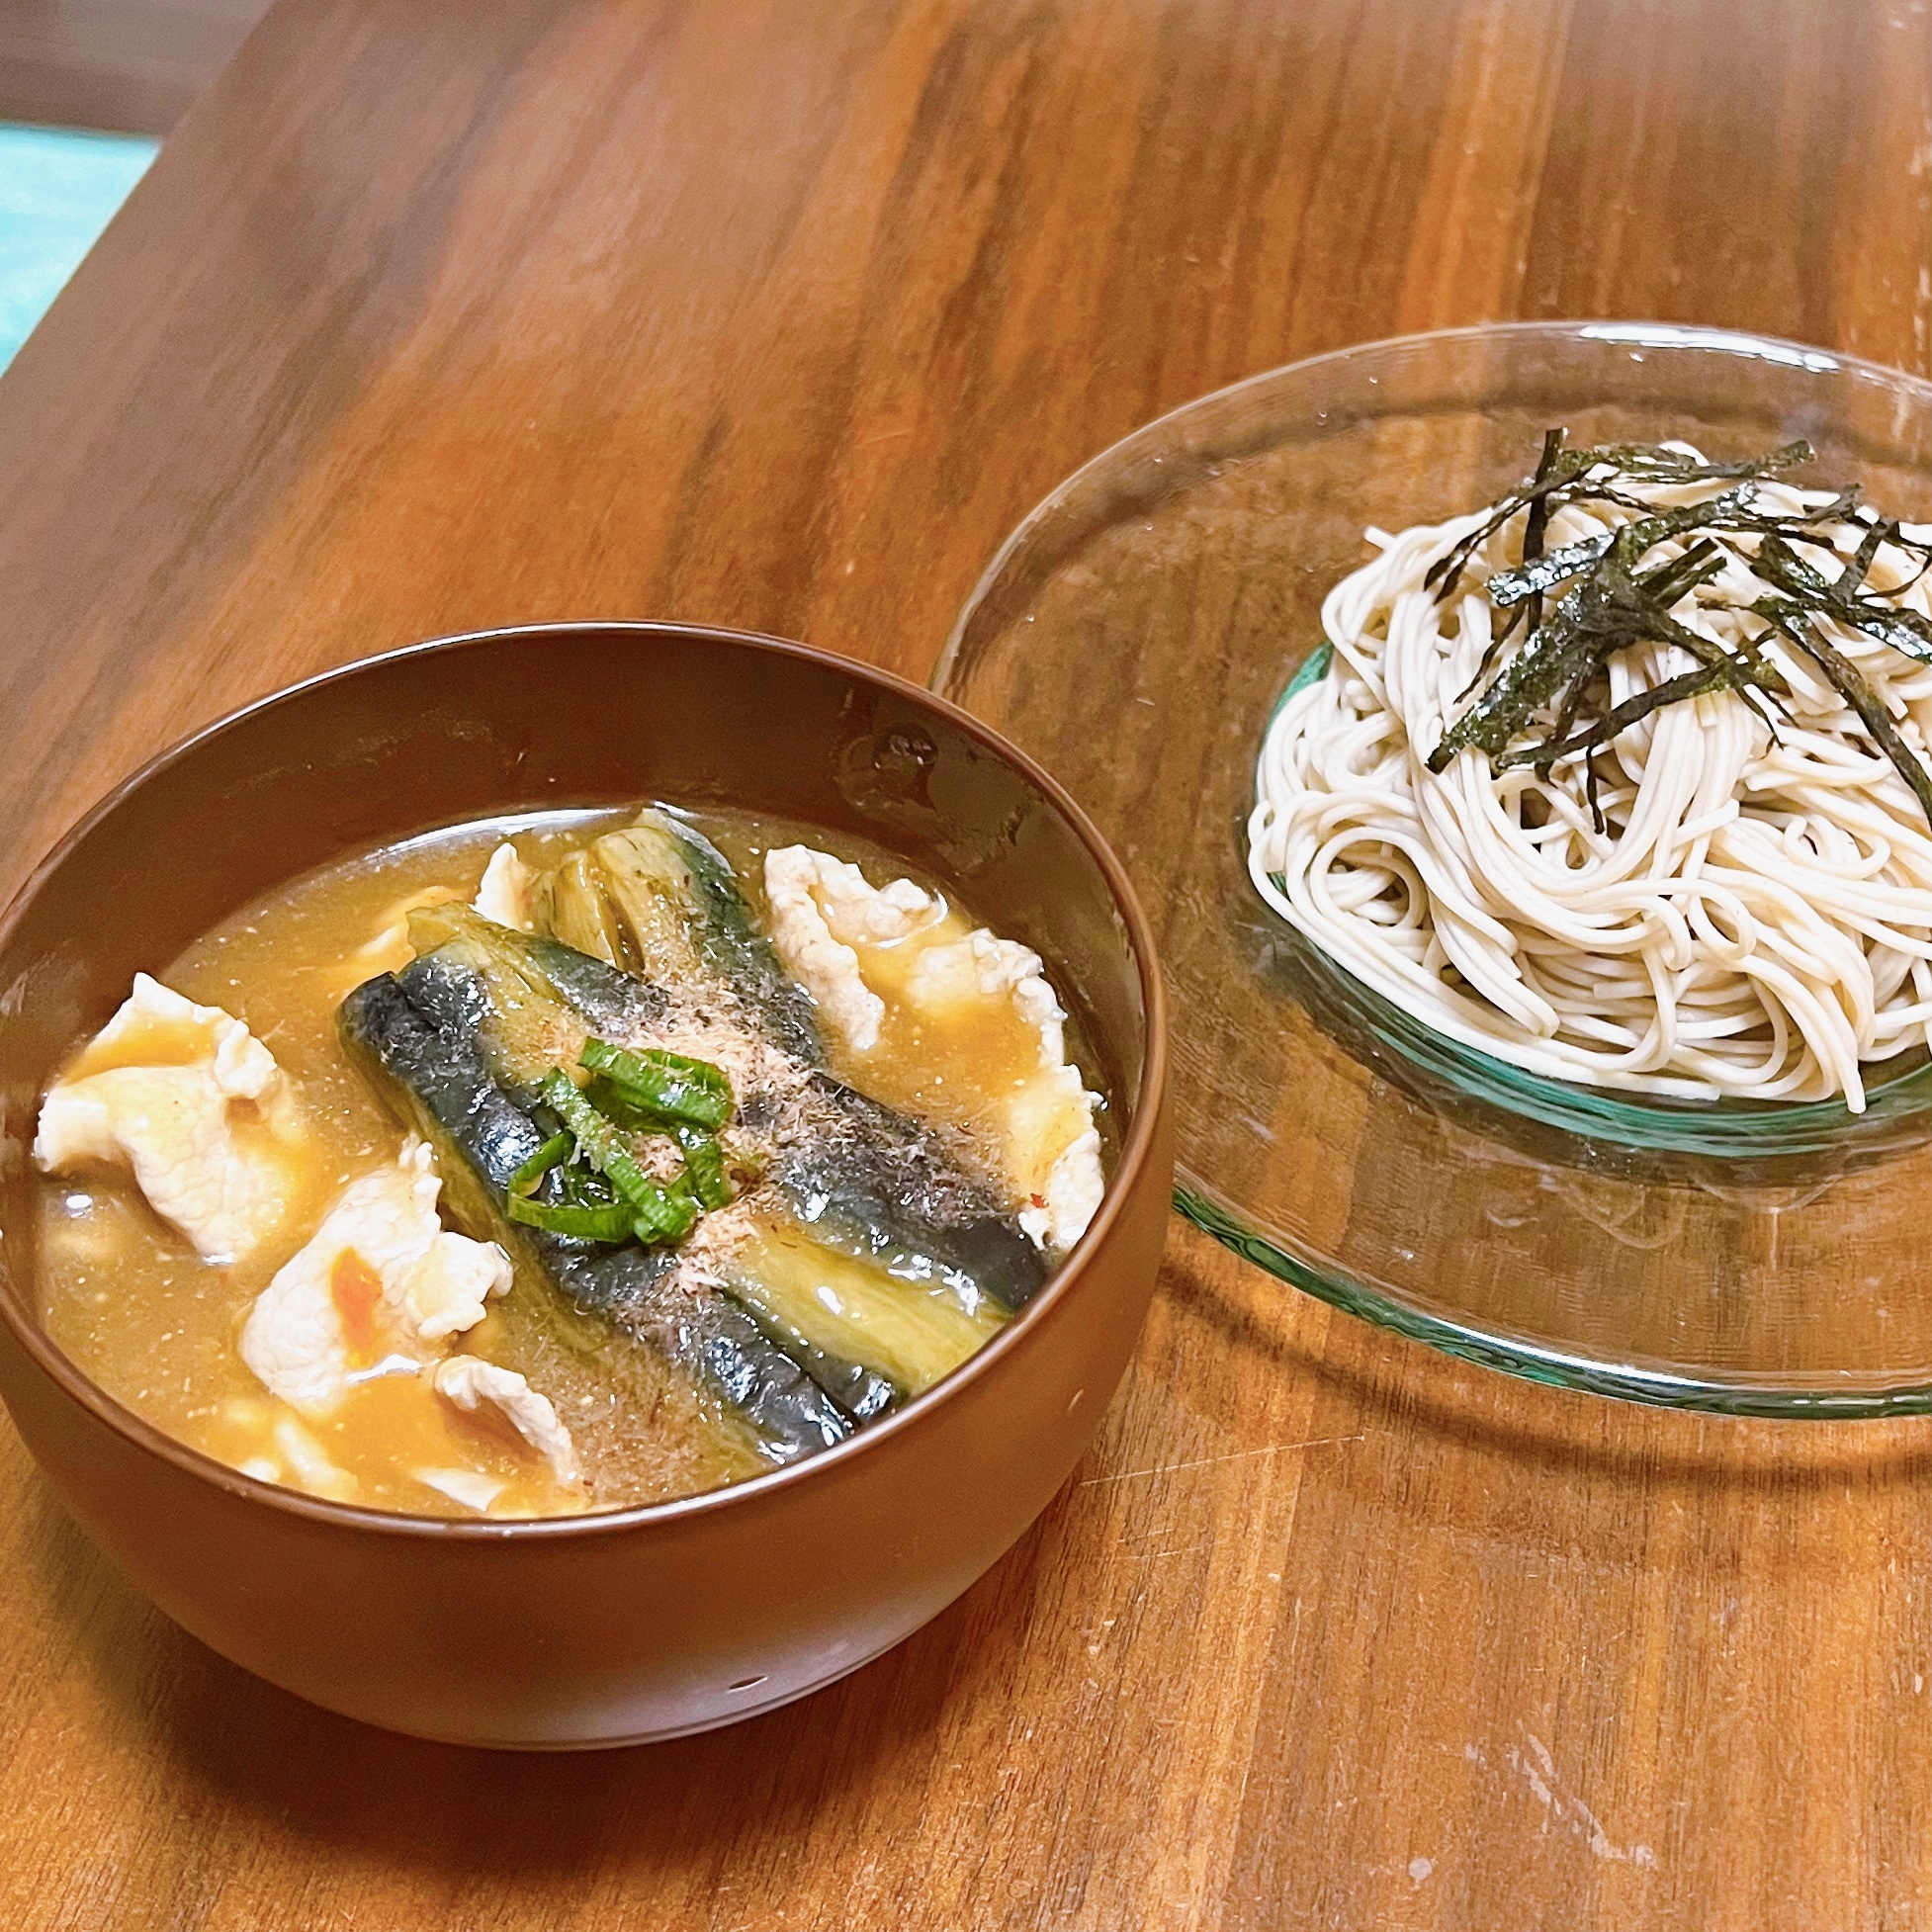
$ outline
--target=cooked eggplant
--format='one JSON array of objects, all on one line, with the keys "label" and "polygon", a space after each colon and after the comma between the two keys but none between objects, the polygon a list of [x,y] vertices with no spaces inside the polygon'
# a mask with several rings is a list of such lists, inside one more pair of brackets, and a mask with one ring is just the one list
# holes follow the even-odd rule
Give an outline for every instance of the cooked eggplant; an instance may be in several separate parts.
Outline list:
[{"label": "cooked eggplant", "polygon": [[[826,1398],[845,1425],[870,1418],[948,1371],[1039,1287],[1046,1264],[989,1186],[972,1175],[936,1131],[859,1093],[821,1068],[809,1005],[780,970],[721,853],[662,814],[648,811],[636,826],[600,838],[539,881],[536,918],[610,948],[614,957],[592,958],[555,935],[523,936],[460,908],[436,907],[413,917],[410,936],[424,951],[397,979],[397,995],[436,1030],[435,1044],[385,1063],[438,1117],[487,1183],[498,1221],[517,1166],[533,1159],[560,1117],[587,1111],[560,1070],[578,1066],[613,1089],[620,1123],[635,1124],[657,1110],[681,1145],[704,1133],[702,1186],[723,1192],[723,1157],[708,1151],[731,1106],[730,1087],[706,1064],[647,1044],[680,1006],[706,1008],[705,1024],[744,1032],[743,1062],[765,1075],[749,1137],[769,1186],[754,1227],[718,1268],[737,1304],[700,1292],[669,1322],[661,1282],[681,1272],[668,1248],[628,1246],[604,1252],[552,1228],[620,1216],[558,1212],[560,1175],[547,1173],[520,1213],[517,1239],[570,1301],[652,1339],[795,1454],[806,1438],[837,1439],[799,1382]],[[467,1089],[438,1111],[440,1066],[468,1063]],[[784,1361],[753,1374],[754,1342]],[[360,1010],[345,1010],[344,1027],[369,1031]],[[493,1105],[472,1098],[482,1081],[495,1094]],[[631,968],[647,964],[663,979],[649,984]]]},{"label": "cooked eggplant", "polygon": [[786,975],[770,942],[760,930],[724,855],[694,829],[652,807],[631,826],[603,835],[539,881],[532,907],[538,927],[659,986],[707,980],[746,1004],[772,1041],[797,1061],[817,1066],[824,1054],[810,998]]},{"label": "cooked eggplant", "polygon": [[[445,1151],[451,1210],[476,1234],[499,1241],[519,1265],[516,1294],[529,1298],[534,1277],[578,1313],[593,1313],[657,1348],[744,1416],[757,1432],[761,1452],[771,1461],[790,1461],[851,1435],[855,1420],[739,1305],[681,1275],[669,1251],[631,1244],[613,1250],[510,1223],[505,1211],[510,1182],[550,1138],[549,1130],[513,1099],[495,1076],[483,1043],[492,1011],[489,983],[468,961],[438,953],[356,989],[339,1011],[343,1038],[385,1079],[384,1088],[417,1128]],[[877,1409],[890,1397],[867,1384],[857,1394]]]},{"label": "cooked eggplant", "polygon": [[723,1268],[727,1287],[791,1348],[811,1348],[836,1360],[863,1364],[908,1397],[922,1391],[972,1356],[1001,1326],[1001,1317],[987,1309],[968,1315],[945,1289],[899,1282],[876,1263],[836,1253],[795,1231],[777,1229],[746,1243]]},{"label": "cooked eggplant", "polygon": [[531,1097],[550,1068],[574,1061],[585,1036],[594,1028],[631,1036],[660,1020],[669,1003],[661,990],[553,938],[528,936],[493,922],[460,905],[440,905],[411,914],[408,932],[421,964],[436,960],[436,972],[460,979],[462,988],[439,995],[453,1018],[460,1009],[466,1025],[481,1038],[496,1076],[521,1097]]},{"label": "cooked eggplant", "polygon": [[856,1258],[878,1261],[910,1278],[944,1281],[972,1312],[990,1297],[1009,1312],[1021,1306],[1045,1280],[1046,1263],[987,1186],[963,1171],[934,1130],[894,1111],[822,1071],[809,1076],[815,1130],[780,1148],[775,1174],[797,1216],[827,1244]]},{"label": "cooked eggplant", "polygon": [[697,978],[731,993],[798,1074],[799,1132],[778,1136],[773,1172],[795,1214],[827,1244],[858,1259],[881,1261],[908,1278],[945,1281],[972,1313],[989,1297],[1009,1311],[1021,1307],[1046,1278],[1045,1260],[990,1186],[974,1177],[947,1138],[849,1087],[823,1069],[823,1048],[808,997],[785,975],[722,853],[690,828],[653,808],[628,829],[603,835],[541,881],[536,900],[537,922],[588,936],[617,934],[606,963],[647,962],[665,988]]},{"label": "cooked eggplant", "polygon": [[[413,963],[355,992],[340,1011],[343,1036],[383,1073],[400,1107],[469,1174],[450,1193],[453,1209],[513,1253],[524,1307],[547,1297],[567,1326],[591,1319],[672,1361],[752,1432],[762,1457],[785,1462],[839,1441],[964,1361],[1045,1279],[1045,1261],[999,1196],[939,1129],[902,1114],[829,1073],[809,998],[784,973],[722,854],[690,827],[652,809],[539,876],[531,899],[535,936],[504,927],[462,906],[436,905],[410,917]],[[652,1133],[682,1153],[681,1211],[639,1164]],[[699,1037],[739,1069],[741,1093],[714,1063],[664,1046],[665,1036]],[[693,1265],[676,1246],[703,1216]]]}]

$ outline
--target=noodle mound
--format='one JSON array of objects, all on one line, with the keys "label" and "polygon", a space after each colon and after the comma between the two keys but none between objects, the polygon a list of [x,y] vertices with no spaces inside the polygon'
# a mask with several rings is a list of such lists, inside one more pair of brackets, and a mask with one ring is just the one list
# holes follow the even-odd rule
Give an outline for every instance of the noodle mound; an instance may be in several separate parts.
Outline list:
[{"label": "noodle mound", "polygon": [[[1424,760],[1472,700],[1489,645],[1508,617],[1481,588],[1487,577],[1521,563],[1527,511],[1512,516],[1474,554],[1457,594],[1443,604],[1423,582],[1429,568],[1489,517],[1483,512],[1371,539],[1381,554],[1333,587],[1323,606],[1330,666],[1285,702],[1265,737],[1249,833],[1251,876],[1268,903],[1340,965],[1439,1032],[1542,1076],[1689,1098],[1844,1099],[1863,1111],[1861,1065],[1932,1043],[1932,829],[1910,787],[1814,664],[1745,607],[1774,590],[1754,570],[1758,536],[1703,530],[1653,546],[1646,566],[1680,554],[1692,538],[1715,539],[1725,553],[1721,571],[1672,607],[1677,623],[1730,651],[1754,639],[1787,687],[1778,726],[1734,688],[1660,705],[1604,746],[1568,752],[1541,774],[1528,764],[1495,771],[1483,750],[1464,748],[1436,776]],[[1932,668],[1827,617],[1816,628],[1855,666],[1915,757],[1932,735]],[[1683,648],[1659,642],[1623,649],[1607,663],[1612,704],[1697,667]],[[1883,543],[1865,588],[1906,610],[1932,615],[1918,558]],[[1549,515],[1548,550],[1607,531],[1640,510],[1595,501],[1563,504]],[[1803,559],[1834,579],[1871,525],[1856,518],[1821,526]],[[1614,478],[1629,505],[1665,507],[1708,500],[1722,486]],[[1756,484],[1755,507],[1775,515],[1817,509],[1833,497],[1768,480]],[[1513,745],[1550,736],[1550,706]],[[1600,831],[1585,790],[1594,760]],[[1497,668],[1524,648],[1520,631]]]}]

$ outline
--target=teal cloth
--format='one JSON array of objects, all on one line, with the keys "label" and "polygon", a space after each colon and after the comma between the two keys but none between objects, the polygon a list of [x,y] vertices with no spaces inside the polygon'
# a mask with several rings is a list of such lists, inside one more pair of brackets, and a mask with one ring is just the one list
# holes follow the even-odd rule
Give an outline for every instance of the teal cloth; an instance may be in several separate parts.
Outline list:
[{"label": "teal cloth", "polygon": [[151,161],[159,143],[137,137],[0,124],[0,369],[4,369]]}]

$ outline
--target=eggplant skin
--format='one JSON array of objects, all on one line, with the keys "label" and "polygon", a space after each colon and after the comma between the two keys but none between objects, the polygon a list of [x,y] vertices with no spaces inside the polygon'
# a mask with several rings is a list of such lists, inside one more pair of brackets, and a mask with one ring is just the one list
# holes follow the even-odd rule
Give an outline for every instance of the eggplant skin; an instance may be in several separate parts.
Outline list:
[{"label": "eggplant skin", "polygon": [[[816,1381],[773,1343],[748,1312],[716,1295],[669,1314],[648,1331],[670,1358],[696,1372],[753,1423],[759,1434],[761,1451],[773,1462],[787,1463],[847,1439],[858,1426]],[[873,1381],[868,1370],[855,1371]]]},{"label": "eggplant skin", "polygon": [[669,1004],[662,990],[555,939],[535,938],[522,940],[532,962],[558,993],[589,1022],[593,1031],[616,1032],[623,1037],[661,1017]]},{"label": "eggplant skin", "polygon": [[508,1179],[545,1142],[545,1131],[499,1087],[484,1060],[477,1030],[489,1006],[480,980],[432,957],[357,988],[339,1009],[338,1025],[350,1052],[378,1074],[405,1116],[445,1149],[453,1149],[477,1186],[452,1186],[452,1205],[527,1258],[558,1293],[659,1349],[750,1421],[767,1461],[795,1461],[850,1437],[858,1424],[738,1305],[712,1290],[656,1295],[675,1269],[670,1254],[635,1247],[611,1250],[507,1223],[504,1213]]},{"label": "eggplant skin", "polygon": [[[659,807],[645,811],[634,828],[608,835],[590,850],[621,846],[635,873],[653,871],[674,885],[680,860],[686,881],[680,892],[691,941],[707,970],[735,990],[774,1043],[809,1074],[817,1102],[812,1133],[780,1152],[775,1176],[794,1212],[829,1245],[857,1257],[908,1259],[934,1265],[1013,1311],[1030,1298],[1047,1278],[1045,1260],[996,1193],[963,1170],[938,1132],[848,1087],[825,1070],[825,1051],[810,996],[788,976],[744,895],[730,861],[703,834]],[[615,914],[637,921],[624,907],[621,866],[610,867]]]},{"label": "eggplant skin", "polygon": [[829,1129],[781,1152],[775,1175],[798,1218],[827,1244],[865,1258],[900,1255],[929,1259],[1014,1311],[1030,1299],[1047,1277],[1046,1262],[990,1189],[964,1173],[932,1130],[821,1071],[809,1078],[827,1117]]},{"label": "eggplant skin", "polygon": [[858,1362],[832,1354],[796,1336],[779,1333],[735,1296],[733,1305],[783,1353],[798,1362],[818,1385],[860,1425],[876,1419],[900,1404],[903,1392],[888,1376]]},{"label": "eggplant skin", "polygon": [[737,990],[761,1018],[770,1037],[793,1058],[809,1066],[823,1064],[824,1048],[811,996],[787,975],[769,938],[760,930],[726,856],[694,828],[659,811],[652,814],[677,847],[691,875],[695,936],[711,970]]},{"label": "eggplant skin", "polygon": [[488,1008],[481,983],[452,974],[437,976],[434,1004],[424,1010],[413,1004],[398,977],[389,974],[368,982],[350,994],[338,1011],[338,1031],[355,1058],[385,1078],[381,1084],[408,1119],[444,1149],[453,1147],[485,1190],[492,1210],[489,1238],[501,1239],[508,1179],[544,1144],[543,1131],[494,1080],[483,1060],[476,1031]]}]

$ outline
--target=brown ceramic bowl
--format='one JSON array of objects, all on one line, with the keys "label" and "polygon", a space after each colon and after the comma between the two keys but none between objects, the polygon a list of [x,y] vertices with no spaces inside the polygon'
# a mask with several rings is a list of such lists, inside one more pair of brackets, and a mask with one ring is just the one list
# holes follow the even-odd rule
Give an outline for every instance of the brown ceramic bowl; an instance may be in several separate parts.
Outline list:
[{"label": "brown ceramic bowl", "polygon": [[[904,1638],[966,1589],[1016,1539],[1077,1464],[1124,1369],[1156,1281],[1173,1175],[1160,980],[1148,927],[1120,866],[1077,807],[1036,767],[963,713],[895,678],[786,643],[710,630],[628,624],[530,628],[442,641],[352,665],[251,706],[155,760],[95,811],[42,867],[0,922],[0,1394],[57,1495],[136,1587],[215,1650],[303,1697],[374,1723],[442,1740],[562,1748],[663,1738],[767,1710],[839,1678]],[[137,968],[158,968],[210,924],[280,881],[359,847],[508,810],[654,797],[765,810],[859,833],[955,883],[989,922],[1036,947],[1082,1019],[1120,1123],[1121,1151],[1103,1206],[1076,1252],[1031,1304],[979,1355],[903,1411],[808,1462],[691,1500],[599,1516],[507,1524],[420,1519],[340,1506],[252,1480],[163,1436],[91,1383],[44,1333],[36,1284],[34,1180],[25,1159],[40,1092],[68,1046],[111,1014]]]}]

